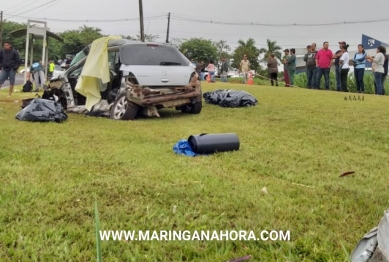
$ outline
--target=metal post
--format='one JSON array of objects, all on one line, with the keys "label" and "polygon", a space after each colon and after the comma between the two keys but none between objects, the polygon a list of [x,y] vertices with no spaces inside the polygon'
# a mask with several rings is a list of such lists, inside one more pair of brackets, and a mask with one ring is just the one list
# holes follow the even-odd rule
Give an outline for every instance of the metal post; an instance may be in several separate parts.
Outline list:
[{"label": "metal post", "polygon": [[0,49],[4,48],[3,47],[3,29],[2,31],[3,23],[3,11],[1,11],[0,14]]},{"label": "metal post", "polygon": [[[29,24],[28,22],[27,29],[26,42],[25,57],[25,61],[24,78],[24,83],[26,83],[27,79],[27,75],[28,59],[29,42],[30,40],[29,28]],[[31,47],[32,49],[32,46]]]},{"label": "metal post", "polygon": [[140,21],[140,31],[141,41],[143,42],[145,41],[144,28],[143,13],[143,9],[142,0],[139,0],[139,5]]},{"label": "metal post", "polygon": [[170,24],[170,11],[168,14],[168,23],[167,30],[166,43],[169,43],[169,38]]},{"label": "metal post", "polygon": [[[43,42],[42,59],[42,63],[45,63],[46,54],[47,38],[46,39],[47,33],[47,24],[45,24],[44,29]],[[41,85],[44,85],[45,83],[47,69],[46,71],[46,64],[44,64],[43,72],[44,76],[42,80],[41,78]]]}]

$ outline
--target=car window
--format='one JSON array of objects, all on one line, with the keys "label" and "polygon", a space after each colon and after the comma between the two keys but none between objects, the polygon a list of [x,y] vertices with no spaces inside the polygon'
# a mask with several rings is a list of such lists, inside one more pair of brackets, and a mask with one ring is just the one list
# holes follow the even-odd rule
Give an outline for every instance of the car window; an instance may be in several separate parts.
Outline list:
[{"label": "car window", "polygon": [[114,70],[113,71],[115,70],[116,56],[116,52],[109,52],[108,54],[109,66],[110,70]]},{"label": "car window", "polygon": [[78,62],[87,56],[88,52],[86,51],[87,49],[86,47],[85,49],[76,54],[76,55],[73,59],[70,65],[71,66],[76,63]]},{"label": "car window", "polygon": [[148,45],[143,44],[139,45],[134,45],[126,45],[121,47],[119,52],[120,54],[120,59],[122,64],[129,65],[169,65],[186,66],[190,65],[190,61],[177,49],[169,46],[148,44]]}]

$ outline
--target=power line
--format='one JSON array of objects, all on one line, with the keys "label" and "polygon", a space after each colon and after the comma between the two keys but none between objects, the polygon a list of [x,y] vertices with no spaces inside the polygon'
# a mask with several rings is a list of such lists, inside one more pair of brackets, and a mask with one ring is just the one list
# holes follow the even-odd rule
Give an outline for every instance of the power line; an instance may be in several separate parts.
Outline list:
[{"label": "power line", "polygon": [[[184,31],[170,30],[170,32],[181,34],[181,33],[188,34],[188,33],[193,34],[209,35],[216,36],[233,36],[237,37],[241,36],[248,37],[248,35],[246,34],[232,34],[234,33],[226,34],[216,32],[208,33],[204,32]],[[250,34],[249,37],[254,38],[291,38],[290,36],[280,35],[267,35],[269,34],[263,35],[254,35]],[[339,37],[335,37],[331,36],[329,37],[325,36],[321,35],[323,36],[298,36],[298,38],[315,39],[315,38],[332,39],[339,39]],[[344,38],[349,39],[361,39],[361,37],[355,37],[355,33],[353,36],[350,36],[342,35],[342,40],[344,40]],[[376,38],[384,38],[388,36],[381,35],[379,36],[375,35]]]},{"label": "power line", "polygon": [[[139,21],[139,18],[128,18],[114,19],[110,19],[106,20],[100,19],[96,20],[90,19],[79,20],[75,19],[76,20],[68,19],[46,18],[30,17],[15,15],[9,15],[7,16],[14,17],[15,17],[27,19],[35,19],[48,21],[65,22],[118,22],[135,21]],[[158,15],[160,16],[156,16],[144,17],[144,19],[152,20],[161,19],[166,19],[166,15]]]},{"label": "power line", "polygon": [[[6,12],[8,12],[12,10],[23,9],[26,7],[28,7],[28,5],[25,5],[30,2],[31,2],[31,0],[27,0],[23,2],[18,4],[14,5],[9,9],[3,10]],[[38,1],[40,0],[36,0]]]},{"label": "power line", "polygon": [[304,26],[308,27],[319,26],[333,26],[337,25],[356,24],[372,23],[385,22],[389,21],[389,18],[372,20],[368,20],[362,21],[364,20],[354,21],[349,21],[326,23],[316,23],[318,24],[311,23],[301,24],[297,23],[285,24],[271,24],[252,22],[225,22],[209,20],[203,20],[190,18],[179,16],[177,16],[173,14],[172,19],[189,22],[200,23],[216,24],[225,25],[248,26],[255,26],[278,27],[287,27]]},{"label": "power line", "polygon": [[39,8],[47,5],[56,1],[57,0],[53,0],[51,1],[46,3],[39,6],[23,12],[16,15],[26,14],[24,13],[30,12]]}]

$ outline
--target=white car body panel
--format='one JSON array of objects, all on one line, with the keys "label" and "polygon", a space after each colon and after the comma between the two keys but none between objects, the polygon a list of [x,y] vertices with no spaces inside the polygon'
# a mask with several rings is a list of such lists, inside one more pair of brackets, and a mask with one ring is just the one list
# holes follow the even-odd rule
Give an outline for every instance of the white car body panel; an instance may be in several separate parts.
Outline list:
[{"label": "white car body panel", "polygon": [[170,65],[162,66],[151,66],[129,65],[121,65],[120,70],[124,72],[131,72],[135,76],[138,81],[139,85],[146,86],[186,86],[190,81],[190,75],[194,72],[194,68],[190,65],[186,66],[176,66]]}]

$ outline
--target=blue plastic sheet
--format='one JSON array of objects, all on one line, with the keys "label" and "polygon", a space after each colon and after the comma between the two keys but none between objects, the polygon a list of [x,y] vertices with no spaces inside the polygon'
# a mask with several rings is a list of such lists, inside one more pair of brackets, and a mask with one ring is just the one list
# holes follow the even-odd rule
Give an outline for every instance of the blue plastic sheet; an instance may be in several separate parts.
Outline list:
[{"label": "blue plastic sheet", "polygon": [[174,145],[173,150],[176,154],[184,155],[193,157],[199,155],[194,152],[193,151],[189,144],[187,140],[180,140]]}]

